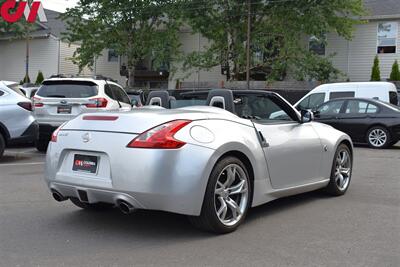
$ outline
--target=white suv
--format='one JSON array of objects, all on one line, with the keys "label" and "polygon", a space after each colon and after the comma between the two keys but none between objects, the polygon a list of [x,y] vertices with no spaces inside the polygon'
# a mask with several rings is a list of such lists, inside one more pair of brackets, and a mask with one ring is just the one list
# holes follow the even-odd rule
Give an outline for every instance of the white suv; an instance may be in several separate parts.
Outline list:
[{"label": "white suv", "polygon": [[116,83],[102,76],[90,77],[77,77],[67,78],[60,76],[53,77],[44,81],[39,89],[33,99],[34,107],[34,115],[39,124],[39,137],[35,145],[39,151],[46,151],[51,135],[55,129],[65,122],[70,120],[82,113],[91,112],[113,110],[111,111],[127,110],[131,109],[130,99],[122,87]]}]

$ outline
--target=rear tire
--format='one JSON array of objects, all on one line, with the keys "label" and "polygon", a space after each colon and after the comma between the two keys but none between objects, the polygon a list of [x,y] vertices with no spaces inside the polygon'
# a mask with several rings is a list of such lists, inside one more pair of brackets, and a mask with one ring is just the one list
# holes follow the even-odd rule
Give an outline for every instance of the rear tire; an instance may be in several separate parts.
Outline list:
[{"label": "rear tire", "polygon": [[91,204],[82,202],[77,198],[75,198],[71,197],[70,200],[74,205],[82,209],[86,210],[97,211],[101,211],[105,210],[110,209],[114,206],[113,205],[105,203],[99,203]]},{"label": "rear tire", "polygon": [[390,146],[392,142],[391,137],[389,131],[385,128],[381,126],[374,126],[367,132],[366,141],[371,148],[378,149],[386,148]]},{"label": "rear tire", "polygon": [[244,220],[250,205],[252,193],[252,187],[248,172],[244,164],[237,158],[229,156],[219,161],[215,166],[210,176],[207,187],[200,216],[196,217],[189,217],[189,219],[194,226],[200,229],[220,234],[230,233],[236,230]]},{"label": "rear tire", "polygon": [[0,136],[0,158],[3,156],[5,148],[5,141],[1,133]]},{"label": "rear tire", "polygon": [[41,152],[46,152],[49,144],[49,141],[39,140],[37,140],[35,145],[36,145],[37,150]]},{"label": "rear tire", "polygon": [[350,185],[352,173],[353,165],[353,159],[352,154],[350,149],[347,145],[341,144],[337,149],[333,160],[330,181],[326,189],[327,193],[333,196],[339,196],[344,195],[347,191]]}]

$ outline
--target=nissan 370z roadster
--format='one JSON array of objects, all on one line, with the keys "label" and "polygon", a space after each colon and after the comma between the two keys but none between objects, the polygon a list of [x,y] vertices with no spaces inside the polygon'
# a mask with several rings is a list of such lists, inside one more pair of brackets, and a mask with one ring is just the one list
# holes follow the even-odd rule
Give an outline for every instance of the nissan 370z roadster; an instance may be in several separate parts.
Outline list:
[{"label": "nissan 370z roadster", "polygon": [[[207,106],[192,106],[174,109],[161,108],[167,104],[171,107],[167,92],[150,92],[148,103],[159,106],[151,106],[127,112],[83,114],[63,125],[53,133],[47,153],[45,180],[56,201],[69,200],[79,208],[94,209],[106,205],[117,207],[124,213],[130,213],[137,209],[158,210],[188,215],[191,222],[199,228],[218,233],[232,232],[243,222],[249,209],[279,198],[310,191],[321,189],[334,196],[342,195],[348,190],[351,179],[353,162],[353,146],[349,136],[327,125],[315,122],[310,111],[298,112],[285,100],[275,93],[260,91],[211,90],[208,95]],[[280,110],[287,115],[272,119],[271,114]]]}]

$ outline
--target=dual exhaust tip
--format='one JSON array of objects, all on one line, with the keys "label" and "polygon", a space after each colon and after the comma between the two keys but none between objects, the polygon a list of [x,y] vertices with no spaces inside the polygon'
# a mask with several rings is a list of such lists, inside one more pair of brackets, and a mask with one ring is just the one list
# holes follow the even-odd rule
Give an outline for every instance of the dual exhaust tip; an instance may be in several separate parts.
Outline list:
[{"label": "dual exhaust tip", "polygon": [[[124,214],[130,214],[134,212],[136,210],[134,206],[128,202],[124,200],[118,200],[116,205],[120,211]],[[52,190],[52,195],[54,199],[58,202],[62,202],[68,200],[68,197],[64,197],[62,194],[55,190]]]}]

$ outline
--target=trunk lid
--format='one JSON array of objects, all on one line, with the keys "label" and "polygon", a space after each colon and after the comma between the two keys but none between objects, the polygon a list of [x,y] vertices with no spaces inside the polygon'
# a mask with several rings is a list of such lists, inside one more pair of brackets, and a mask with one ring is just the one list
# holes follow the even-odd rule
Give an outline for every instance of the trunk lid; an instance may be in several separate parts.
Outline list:
[{"label": "trunk lid", "polygon": [[211,113],[189,110],[167,110],[160,108],[153,107],[151,108],[144,108],[126,112],[109,112],[89,113],[83,114],[68,122],[63,128],[63,130],[112,132],[121,133],[140,134],[154,127],[173,120],[198,120],[210,118]]}]

